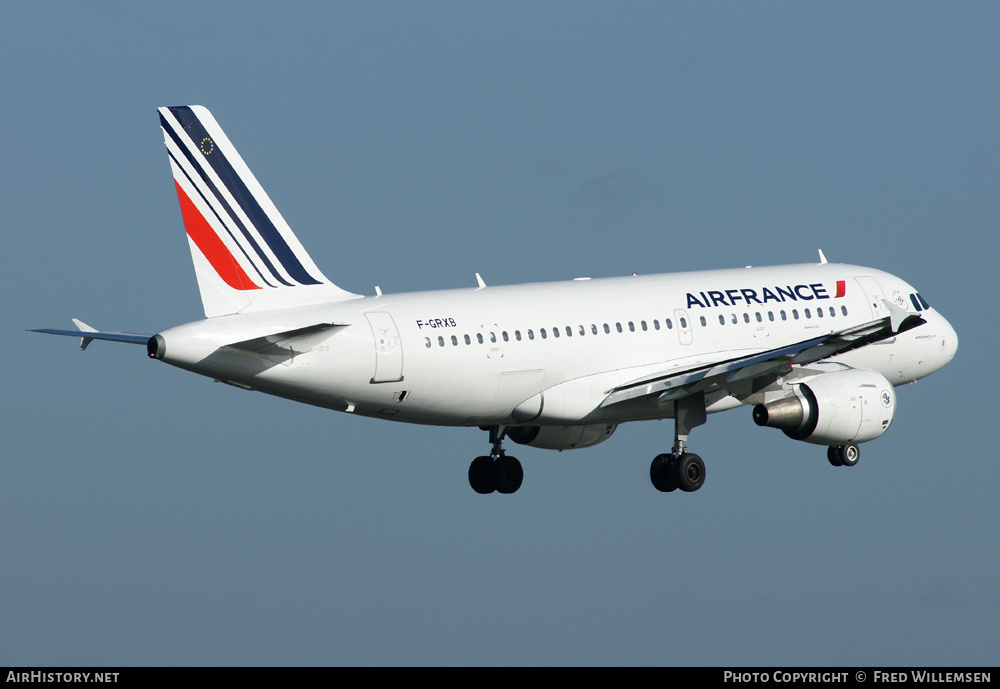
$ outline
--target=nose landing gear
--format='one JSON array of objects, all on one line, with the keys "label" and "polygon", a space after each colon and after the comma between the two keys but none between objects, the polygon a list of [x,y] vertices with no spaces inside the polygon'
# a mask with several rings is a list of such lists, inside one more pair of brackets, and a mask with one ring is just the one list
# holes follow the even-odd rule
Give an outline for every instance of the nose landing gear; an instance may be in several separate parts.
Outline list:
[{"label": "nose landing gear", "polygon": [[829,446],[827,454],[828,460],[832,466],[855,466],[858,462],[860,458],[860,451],[858,445],[854,444],[848,444],[841,446]]}]

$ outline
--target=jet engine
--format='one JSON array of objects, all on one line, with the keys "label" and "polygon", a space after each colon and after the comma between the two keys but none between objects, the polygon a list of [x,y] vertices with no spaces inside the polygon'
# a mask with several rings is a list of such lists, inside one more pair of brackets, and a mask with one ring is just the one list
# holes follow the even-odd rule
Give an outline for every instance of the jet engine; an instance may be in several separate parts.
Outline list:
[{"label": "jet engine", "polygon": [[757,404],[753,410],[753,418],[756,424],[780,429],[790,438],[820,445],[838,446],[869,441],[882,435],[888,428],[894,416],[895,408],[894,389],[884,376],[874,370],[848,369],[803,379],[789,396],[764,404]]},{"label": "jet engine", "polygon": [[541,426],[516,426],[507,428],[507,436],[517,443],[540,448],[562,450],[587,447],[595,445],[608,439],[617,428],[617,424],[590,424],[588,425]]}]

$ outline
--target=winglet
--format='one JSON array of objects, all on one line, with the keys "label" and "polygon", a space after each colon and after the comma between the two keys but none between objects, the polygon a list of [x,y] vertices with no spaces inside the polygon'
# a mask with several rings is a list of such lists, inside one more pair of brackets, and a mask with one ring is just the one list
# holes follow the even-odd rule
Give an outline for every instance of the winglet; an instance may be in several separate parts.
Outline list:
[{"label": "winglet", "polygon": [[882,301],[889,312],[891,332],[896,335],[918,326],[926,322],[923,318],[915,314],[912,314],[883,297]]},{"label": "winglet", "polygon": [[[76,318],[71,318],[72,322],[76,325],[79,330],[83,332],[98,332],[96,329],[84,323],[80,320]],[[93,340],[95,338],[89,337],[81,337],[80,351],[82,351],[86,349]]]}]

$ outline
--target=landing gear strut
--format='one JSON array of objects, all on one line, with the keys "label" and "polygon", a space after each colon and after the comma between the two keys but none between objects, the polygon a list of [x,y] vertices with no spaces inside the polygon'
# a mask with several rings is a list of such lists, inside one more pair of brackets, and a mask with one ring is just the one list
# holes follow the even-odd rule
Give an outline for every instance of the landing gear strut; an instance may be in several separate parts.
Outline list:
[{"label": "landing gear strut", "polygon": [[687,492],[697,491],[703,484],[706,474],[704,461],[697,455],[686,451],[687,440],[691,429],[705,423],[706,415],[704,393],[700,392],[674,401],[675,433],[674,447],[671,454],[662,454],[653,459],[650,469],[650,478],[654,487],[661,492],[671,492],[677,489]]},{"label": "landing gear strut", "polygon": [[502,448],[502,441],[505,436],[505,426],[491,426],[483,429],[489,431],[489,440],[493,447],[490,456],[481,456],[474,459],[469,468],[469,481],[471,486],[477,493],[488,494],[495,491],[502,494],[514,493],[521,485],[523,478],[523,470],[519,461],[511,456],[507,456]]}]

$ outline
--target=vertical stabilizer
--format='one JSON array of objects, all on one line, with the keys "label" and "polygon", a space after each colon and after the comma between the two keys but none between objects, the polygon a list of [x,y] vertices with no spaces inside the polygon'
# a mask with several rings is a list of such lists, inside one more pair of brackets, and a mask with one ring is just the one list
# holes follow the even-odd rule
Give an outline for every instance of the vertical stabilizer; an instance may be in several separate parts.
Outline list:
[{"label": "vertical stabilizer", "polygon": [[201,106],[160,107],[158,111],[206,316],[211,317],[247,311],[260,311],[349,299],[359,296],[342,290],[327,279],[314,263],[209,111]]}]

